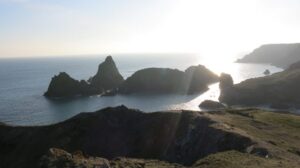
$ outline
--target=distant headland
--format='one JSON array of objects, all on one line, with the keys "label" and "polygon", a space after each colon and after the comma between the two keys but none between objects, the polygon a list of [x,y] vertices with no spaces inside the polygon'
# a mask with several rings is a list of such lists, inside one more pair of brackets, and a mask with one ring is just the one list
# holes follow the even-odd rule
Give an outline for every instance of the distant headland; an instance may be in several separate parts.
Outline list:
[{"label": "distant headland", "polygon": [[237,60],[238,63],[256,63],[269,64],[282,68],[287,68],[292,64],[298,61],[300,61],[300,43],[293,43],[291,44],[267,44],[263,45],[258,48],[257,47],[254,51],[240,59]]}]

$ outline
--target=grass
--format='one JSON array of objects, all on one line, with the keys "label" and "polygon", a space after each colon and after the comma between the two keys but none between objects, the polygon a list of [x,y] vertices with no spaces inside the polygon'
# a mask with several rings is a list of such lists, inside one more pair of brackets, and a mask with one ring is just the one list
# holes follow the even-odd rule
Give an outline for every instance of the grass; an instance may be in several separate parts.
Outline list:
[{"label": "grass", "polygon": [[[212,119],[225,124],[230,128],[238,131],[242,134],[245,134],[251,137],[270,152],[270,157],[266,158],[251,154],[234,151],[228,151],[212,154],[195,162],[191,167],[196,168],[257,168],[261,167],[266,168],[298,168],[300,164],[300,116],[287,113],[280,113],[272,112],[256,109],[243,109],[241,110],[229,109],[222,112],[206,113],[205,114]],[[131,165],[133,167],[143,167],[147,168],[158,167],[184,167],[180,165],[170,164],[165,162],[144,160],[142,163],[132,160],[114,162],[116,167],[127,167],[131,164],[136,163],[135,166]]]}]

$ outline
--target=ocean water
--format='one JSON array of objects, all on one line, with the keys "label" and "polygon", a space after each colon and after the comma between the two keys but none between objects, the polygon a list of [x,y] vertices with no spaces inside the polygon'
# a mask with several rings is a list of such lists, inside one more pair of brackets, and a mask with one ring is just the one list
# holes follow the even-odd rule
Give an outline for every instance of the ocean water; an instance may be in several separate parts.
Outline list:
[{"label": "ocean water", "polygon": [[[180,109],[193,110],[202,110],[197,106],[205,99],[218,100],[219,93],[218,84],[214,84],[210,86],[210,90],[202,94],[194,95],[162,95],[158,96],[136,95],[119,95],[111,97],[106,97],[94,96],[71,99],[67,99],[51,100],[44,97],[43,94],[47,89],[49,83],[52,77],[60,72],[65,71],[73,77],[77,79],[87,79],[95,74],[99,63],[105,60],[105,55],[92,55],[88,56],[60,57],[38,58],[28,58],[0,59],[0,122],[15,125],[41,125],[55,123],[65,120],[81,112],[92,112],[105,107],[123,105],[132,108],[136,108],[147,112],[151,112],[163,110],[176,110]],[[132,74],[137,70],[150,67],[164,67],[175,68],[183,70],[192,65],[202,64],[216,73],[226,72],[232,74],[235,84],[249,78],[263,76],[264,69],[268,69],[273,73],[283,70],[269,65],[249,64],[243,64],[211,61],[201,59],[199,55],[189,54],[121,54],[117,55],[112,55],[121,74],[126,78]]]}]

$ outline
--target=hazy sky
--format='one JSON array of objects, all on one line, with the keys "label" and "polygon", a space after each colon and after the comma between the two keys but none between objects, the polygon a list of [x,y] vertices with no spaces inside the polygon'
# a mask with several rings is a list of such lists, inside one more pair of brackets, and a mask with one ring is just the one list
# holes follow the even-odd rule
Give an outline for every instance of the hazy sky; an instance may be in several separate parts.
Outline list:
[{"label": "hazy sky", "polygon": [[159,53],[164,52],[199,53],[208,57],[228,58],[249,51],[258,46],[265,43],[281,43],[300,42],[300,0],[294,0],[0,0],[0,57],[33,56],[107,53],[107,54],[120,53]]}]

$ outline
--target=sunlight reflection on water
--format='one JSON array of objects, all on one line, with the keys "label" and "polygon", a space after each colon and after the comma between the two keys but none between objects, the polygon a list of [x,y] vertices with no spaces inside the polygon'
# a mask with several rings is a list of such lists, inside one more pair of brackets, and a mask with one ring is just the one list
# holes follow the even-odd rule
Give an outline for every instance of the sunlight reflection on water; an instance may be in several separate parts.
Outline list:
[{"label": "sunlight reflection on water", "polygon": [[[223,72],[227,73],[232,75],[234,82],[235,83],[239,83],[247,79],[252,78],[264,76],[263,72],[267,69],[268,69],[273,73],[279,72],[283,70],[281,69],[273,66],[261,64],[250,64],[232,63],[221,62],[217,63],[206,63],[205,65],[210,69],[216,73],[219,74]],[[217,83],[209,86],[209,90],[206,92],[200,95],[194,99],[188,102],[171,106],[170,105],[170,109],[178,109],[197,110],[202,110],[202,109],[198,107],[201,102],[205,100],[209,100],[218,101],[218,98],[220,94],[219,85],[219,83]]]}]

